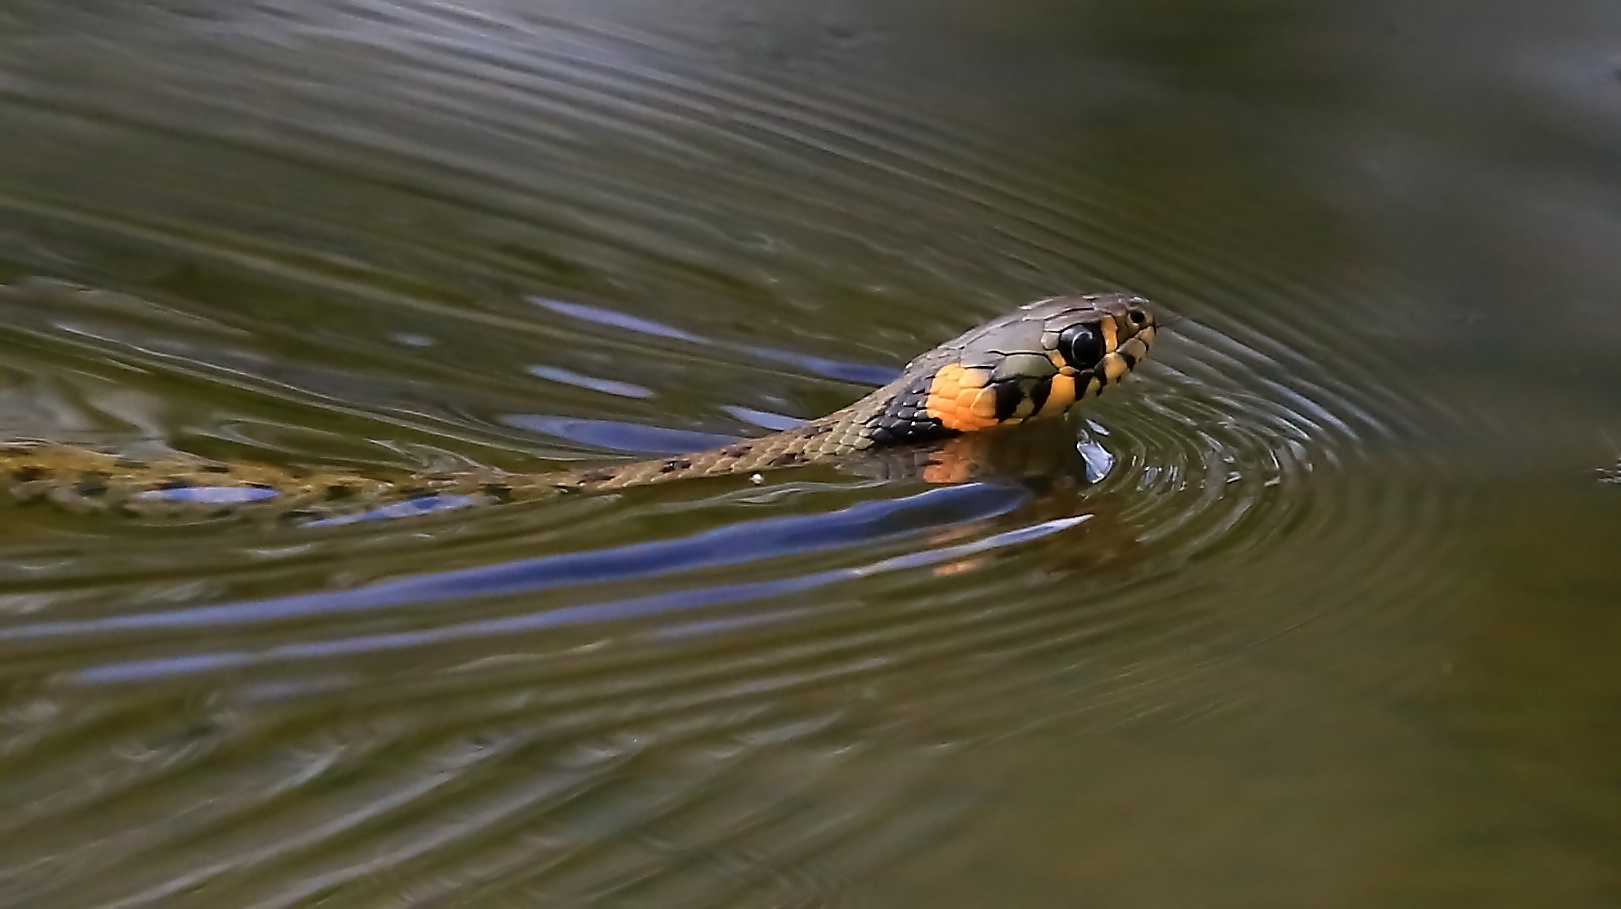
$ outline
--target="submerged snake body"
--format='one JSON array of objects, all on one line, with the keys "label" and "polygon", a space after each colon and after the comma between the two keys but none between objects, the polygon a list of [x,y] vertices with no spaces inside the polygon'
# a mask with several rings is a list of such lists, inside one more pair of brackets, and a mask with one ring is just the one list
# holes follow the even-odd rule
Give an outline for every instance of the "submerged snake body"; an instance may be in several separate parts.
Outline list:
[{"label": "submerged snake body", "polygon": [[914,359],[896,380],[846,408],[788,430],[690,455],[552,473],[515,473],[484,469],[386,479],[339,471],[307,471],[257,464],[180,456],[142,461],[64,444],[25,442],[0,446],[0,481],[16,500],[49,500],[76,510],[110,511],[134,517],[226,517],[255,515],[318,519],[361,514],[386,516],[472,504],[538,499],[570,491],[606,491],[682,479],[738,474],[810,464],[911,443],[926,442],[1065,413],[1074,404],[1120,382],[1147,353],[1155,336],[1155,320],[1140,298],[1113,294],[1054,298],[1033,303],[973,330]]}]

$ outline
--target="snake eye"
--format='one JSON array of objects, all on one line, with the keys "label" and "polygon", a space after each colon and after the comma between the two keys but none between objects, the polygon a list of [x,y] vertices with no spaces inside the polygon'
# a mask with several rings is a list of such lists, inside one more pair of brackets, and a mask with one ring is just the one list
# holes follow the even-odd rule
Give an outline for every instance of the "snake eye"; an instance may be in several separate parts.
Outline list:
[{"label": "snake eye", "polygon": [[1078,370],[1087,370],[1093,368],[1105,355],[1104,345],[1099,335],[1092,327],[1083,324],[1071,326],[1062,332],[1058,340],[1058,350],[1068,364]]}]

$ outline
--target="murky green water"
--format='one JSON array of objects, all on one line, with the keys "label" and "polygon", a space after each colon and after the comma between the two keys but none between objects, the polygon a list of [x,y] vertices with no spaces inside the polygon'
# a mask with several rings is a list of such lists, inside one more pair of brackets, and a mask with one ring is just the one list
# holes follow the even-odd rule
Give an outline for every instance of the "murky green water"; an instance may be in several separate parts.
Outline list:
[{"label": "murky green water", "polygon": [[149,526],[28,507],[0,511],[0,906],[11,907],[870,906],[1609,906],[1621,904],[1621,677],[1613,647],[1621,630],[1621,355],[1621,14],[1611,5],[1154,3],[260,2],[0,0],[0,421],[5,436],[358,469],[540,468],[700,447],[841,407],[931,345],[1023,301],[1059,292],[1125,286],[1183,318],[1137,379],[1047,446],[1062,452],[1082,434],[1114,455],[1107,475],[936,487],[819,470],[340,527]]}]

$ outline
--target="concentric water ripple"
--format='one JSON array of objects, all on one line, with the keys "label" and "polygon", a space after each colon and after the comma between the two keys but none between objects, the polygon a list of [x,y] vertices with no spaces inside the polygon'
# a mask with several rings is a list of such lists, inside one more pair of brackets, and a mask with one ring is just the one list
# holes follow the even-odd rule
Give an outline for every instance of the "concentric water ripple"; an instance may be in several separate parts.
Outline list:
[{"label": "concentric water ripple", "polygon": [[1256,683],[1285,659],[1376,687],[1432,654],[1412,642],[1456,591],[1442,528],[1457,515],[1440,466],[1407,444],[1444,416],[1376,319],[1398,291],[1283,243],[1299,215],[1234,191],[1179,182],[1170,169],[1121,163],[1143,135],[1089,136],[1087,117],[1042,132],[1012,113],[953,110],[950,85],[879,95],[860,78],[883,65],[841,41],[820,39],[799,69],[715,56],[689,23],[628,27],[591,10],[352,0],[315,10],[264,2],[206,18],[166,3],[28,14],[0,66],[0,128],[30,140],[0,148],[5,332],[3,411],[15,432],[110,446],[376,468],[512,467],[641,454],[810,416],[847,402],[919,350],[1025,298],[1125,284],[1183,316],[1131,387],[1089,413],[1088,438],[1114,455],[1102,481],[1023,485],[1013,477],[939,490],[827,471],[627,493],[617,497],[328,528],[134,528],[87,517],[21,512],[0,538],[0,903],[112,907],[374,905],[830,905],[852,900],[850,883],[959,829],[981,794],[941,789],[932,770],[964,748],[1027,730],[1264,711]]}]

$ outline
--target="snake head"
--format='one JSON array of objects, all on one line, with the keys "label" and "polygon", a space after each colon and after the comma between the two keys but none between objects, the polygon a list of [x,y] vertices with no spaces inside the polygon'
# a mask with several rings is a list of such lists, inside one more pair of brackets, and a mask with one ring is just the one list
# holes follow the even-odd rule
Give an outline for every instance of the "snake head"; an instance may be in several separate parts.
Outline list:
[{"label": "snake head", "polygon": [[1121,382],[1146,355],[1155,337],[1156,321],[1143,299],[1122,293],[1050,298],[1027,305],[949,341],[913,360],[898,379],[848,408],[806,425],[806,433],[827,439],[822,443],[826,451],[861,450],[942,439],[984,429],[1065,414],[1074,403]]},{"label": "snake head", "polygon": [[941,346],[917,362],[934,361],[922,410],[946,431],[967,432],[1065,414],[1076,401],[1099,394],[1122,381],[1147,354],[1155,336],[1156,322],[1145,300],[1120,293],[1052,298],[1033,303]]}]

